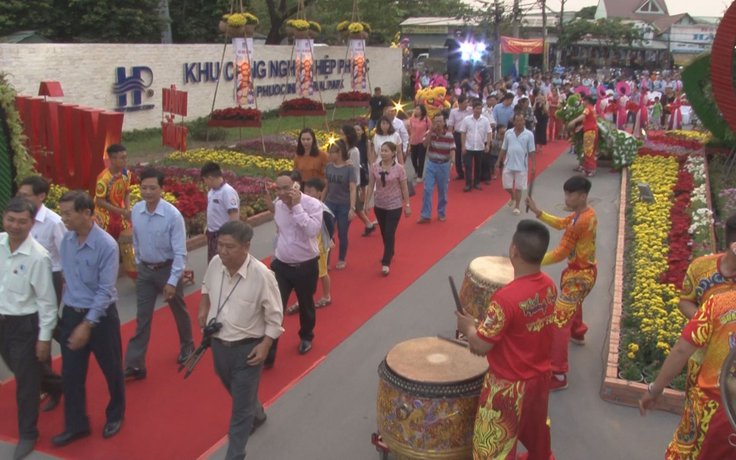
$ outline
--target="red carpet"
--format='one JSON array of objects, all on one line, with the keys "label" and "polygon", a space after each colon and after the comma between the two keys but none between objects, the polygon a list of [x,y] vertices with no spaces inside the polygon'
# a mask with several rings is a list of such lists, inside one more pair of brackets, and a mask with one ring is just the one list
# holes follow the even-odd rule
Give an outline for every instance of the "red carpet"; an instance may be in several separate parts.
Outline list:
[{"label": "red carpet", "polygon": [[[49,414],[42,413],[39,422],[41,437],[37,448],[54,456],[73,459],[196,459],[226,435],[230,411],[230,399],[214,373],[209,351],[189,379],[185,380],[176,371],[175,359],[179,340],[168,308],[156,312],[148,357],[148,379],[127,384],[127,409],[125,422],[120,433],[109,441],[101,438],[108,389],[96,364],[91,362],[87,386],[88,411],[91,418],[92,436],[60,449],[51,447],[49,439],[63,430],[63,411],[60,407]],[[362,226],[357,219],[351,227],[347,267],[344,271],[331,270],[333,305],[319,311],[313,350],[305,356],[298,355],[298,315],[287,317],[275,367],[263,373],[259,394],[265,405],[272,402],[318,364],[328,353],[392,300],[507,202],[508,198],[501,188],[500,181],[495,181],[481,192],[462,193],[463,182],[452,180],[446,222],[433,221],[430,225],[416,225],[421,205],[421,185],[412,201],[412,217],[402,220],[398,230],[396,254],[390,276],[385,278],[380,274],[381,240],[377,231],[368,238],[361,238]],[[10,442],[17,441],[15,383],[11,381],[0,388],[0,439]],[[547,146],[537,162],[538,175],[566,149],[567,143],[557,142]],[[196,318],[199,293],[187,297],[191,317]],[[124,345],[134,330],[134,321],[123,325],[122,336]]]}]

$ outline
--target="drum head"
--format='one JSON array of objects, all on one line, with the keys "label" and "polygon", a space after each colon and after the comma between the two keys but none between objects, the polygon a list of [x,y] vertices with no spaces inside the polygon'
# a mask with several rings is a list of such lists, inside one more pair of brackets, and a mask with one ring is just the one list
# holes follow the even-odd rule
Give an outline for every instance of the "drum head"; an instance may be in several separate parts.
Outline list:
[{"label": "drum head", "polygon": [[473,355],[467,348],[435,337],[425,337],[412,339],[399,344],[389,351],[386,358],[386,363],[391,370],[401,377],[416,382],[445,384],[466,381],[483,375],[489,369],[485,358]]},{"label": "drum head", "polygon": [[487,280],[495,284],[505,285],[511,282],[514,277],[514,270],[508,257],[492,256],[484,256],[473,259],[469,266],[469,271],[479,278]]}]

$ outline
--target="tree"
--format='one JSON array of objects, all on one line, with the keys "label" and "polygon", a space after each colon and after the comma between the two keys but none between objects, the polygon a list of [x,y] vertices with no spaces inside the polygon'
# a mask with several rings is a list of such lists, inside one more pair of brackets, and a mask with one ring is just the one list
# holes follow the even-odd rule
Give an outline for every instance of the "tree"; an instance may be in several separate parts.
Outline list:
[{"label": "tree", "polygon": [[32,2],[23,0],[4,0],[0,5],[0,35],[5,35],[22,30],[34,30],[52,40],[61,42],[154,43],[160,40],[161,23],[158,14],[159,0],[37,0]]},{"label": "tree", "polygon": [[579,19],[565,25],[564,32],[560,35],[558,47],[562,48],[570,46],[583,39],[588,39],[597,40],[600,51],[615,49],[623,46],[632,47],[634,43],[642,40],[642,32],[630,23],[624,23],[619,19],[600,19],[596,21],[582,20]]},{"label": "tree", "polygon": [[224,39],[223,35],[218,31],[218,24],[222,16],[230,11],[230,0],[169,0],[169,6],[173,39],[174,43],[222,43]]},{"label": "tree", "polygon": [[596,4],[591,6],[583,7],[575,14],[575,18],[591,20],[595,19],[595,15],[597,8]]}]

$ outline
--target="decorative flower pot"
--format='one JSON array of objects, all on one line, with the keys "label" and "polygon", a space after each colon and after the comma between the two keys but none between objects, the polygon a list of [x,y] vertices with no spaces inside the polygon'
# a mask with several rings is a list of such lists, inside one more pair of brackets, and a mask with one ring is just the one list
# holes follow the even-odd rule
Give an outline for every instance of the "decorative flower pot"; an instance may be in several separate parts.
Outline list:
[{"label": "decorative flower pot", "polygon": [[255,33],[256,25],[252,24],[246,24],[244,27],[244,33],[245,37],[253,37]]},{"label": "decorative flower pot", "polygon": [[309,30],[308,33],[308,38],[314,39],[318,37],[319,33],[319,32],[313,30]]},{"label": "decorative flower pot", "polygon": [[310,31],[308,30],[298,30],[294,29],[294,33],[293,34],[294,38],[299,39],[306,39],[310,38]]},{"label": "decorative flower pot", "polygon": [[362,32],[349,33],[349,38],[352,39],[366,39],[368,38],[368,34],[364,31],[360,31]]},{"label": "decorative flower pot", "polygon": [[[225,22],[224,24],[224,32],[227,37],[230,38],[242,37],[245,36],[246,26],[239,26],[235,27],[230,25]],[[223,30],[223,25],[222,27],[223,22],[221,20],[220,26],[220,30]]]}]

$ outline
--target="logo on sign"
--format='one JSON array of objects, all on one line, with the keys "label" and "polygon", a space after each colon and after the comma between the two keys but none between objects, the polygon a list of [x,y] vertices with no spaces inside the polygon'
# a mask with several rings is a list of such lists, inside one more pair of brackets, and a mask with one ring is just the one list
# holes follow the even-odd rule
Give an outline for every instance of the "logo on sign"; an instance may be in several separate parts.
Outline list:
[{"label": "logo on sign", "polygon": [[135,66],[130,69],[129,76],[125,67],[120,67],[116,68],[116,82],[113,86],[113,92],[117,98],[117,105],[115,110],[121,112],[129,112],[154,109],[154,104],[143,104],[144,94],[147,100],[152,97],[154,93],[150,87],[153,82],[153,72],[148,66]]}]

